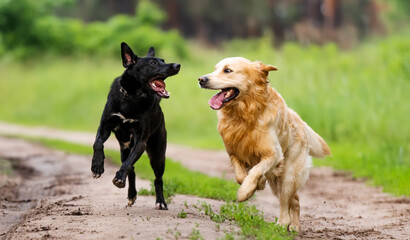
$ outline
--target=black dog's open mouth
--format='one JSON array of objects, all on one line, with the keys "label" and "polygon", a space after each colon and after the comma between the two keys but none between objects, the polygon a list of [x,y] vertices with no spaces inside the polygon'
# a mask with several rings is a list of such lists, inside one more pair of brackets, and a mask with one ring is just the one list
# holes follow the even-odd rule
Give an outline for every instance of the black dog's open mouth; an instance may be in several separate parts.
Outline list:
[{"label": "black dog's open mouth", "polygon": [[170,93],[165,89],[166,85],[164,81],[165,81],[165,78],[161,76],[162,77],[157,77],[152,79],[149,83],[152,89],[162,98],[168,98],[170,97]]},{"label": "black dog's open mouth", "polygon": [[218,93],[211,98],[208,103],[212,109],[217,110],[221,109],[224,104],[232,100],[238,96],[240,91],[236,88],[226,88],[224,89],[223,89]]}]

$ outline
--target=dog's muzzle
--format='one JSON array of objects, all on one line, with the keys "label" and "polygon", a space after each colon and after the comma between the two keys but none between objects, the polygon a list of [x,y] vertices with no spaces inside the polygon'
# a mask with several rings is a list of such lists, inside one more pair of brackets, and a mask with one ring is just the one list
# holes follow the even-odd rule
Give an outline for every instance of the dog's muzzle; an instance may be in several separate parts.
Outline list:
[{"label": "dog's muzzle", "polygon": [[180,67],[181,65],[177,63],[171,63],[169,69],[168,67],[167,73],[170,75],[174,75],[178,73],[180,69]]},{"label": "dog's muzzle", "polygon": [[209,79],[206,75],[198,78],[199,84],[201,88],[206,88],[209,81]]}]

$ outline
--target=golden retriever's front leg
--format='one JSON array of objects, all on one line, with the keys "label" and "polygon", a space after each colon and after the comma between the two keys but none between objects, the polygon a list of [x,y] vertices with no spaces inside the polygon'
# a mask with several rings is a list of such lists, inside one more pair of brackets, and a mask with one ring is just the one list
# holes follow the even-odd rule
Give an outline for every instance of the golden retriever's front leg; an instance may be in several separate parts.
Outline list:
[{"label": "golden retriever's front leg", "polygon": [[251,197],[257,189],[263,188],[265,187],[266,179],[265,174],[277,166],[278,162],[282,160],[282,154],[275,154],[274,156],[266,158],[261,159],[261,161],[250,170],[247,177],[244,180],[241,186],[238,190],[237,196],[237,200],[240,202],[245,201]]},{"label": "golden retriever's front leg", "polygon": [[241,185],[246,177],[247,176],[247,172],[245,167],[241,164],[235,156],[231,155],[230,158],[231,158],[231,162],[233,166],[236,179],[237,183]]}]

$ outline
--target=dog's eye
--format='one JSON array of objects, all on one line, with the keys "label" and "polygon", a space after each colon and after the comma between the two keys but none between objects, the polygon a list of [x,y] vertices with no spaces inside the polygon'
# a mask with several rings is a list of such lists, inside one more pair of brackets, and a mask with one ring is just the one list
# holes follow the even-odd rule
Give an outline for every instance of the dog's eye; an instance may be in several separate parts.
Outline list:
[{"label": "dog's eye", "polygon": [[231,73],[233,71],[231,69],[227,68],[225,68],[224,71],[224,73]]},{"label": "dog's eye", "polygon": [[158,62],[155,60],[151,60],[150,63],[151,65],[156,66],[158,65]]}]

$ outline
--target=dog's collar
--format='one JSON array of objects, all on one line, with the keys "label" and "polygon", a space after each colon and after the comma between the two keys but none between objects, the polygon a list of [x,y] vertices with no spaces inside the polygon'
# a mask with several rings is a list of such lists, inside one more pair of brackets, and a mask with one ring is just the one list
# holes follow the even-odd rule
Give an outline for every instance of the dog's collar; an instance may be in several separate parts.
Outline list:
[{"label": "dog's collar", "polygon": [[128,93],[122,86],[120,89],[120,93],[121,93],[124,100],[132,101],[133,102],[137,102],[136,96],[137,97],[145,97],[146,95],[145,93],[141,93],[134,96],[129,94]]}]

